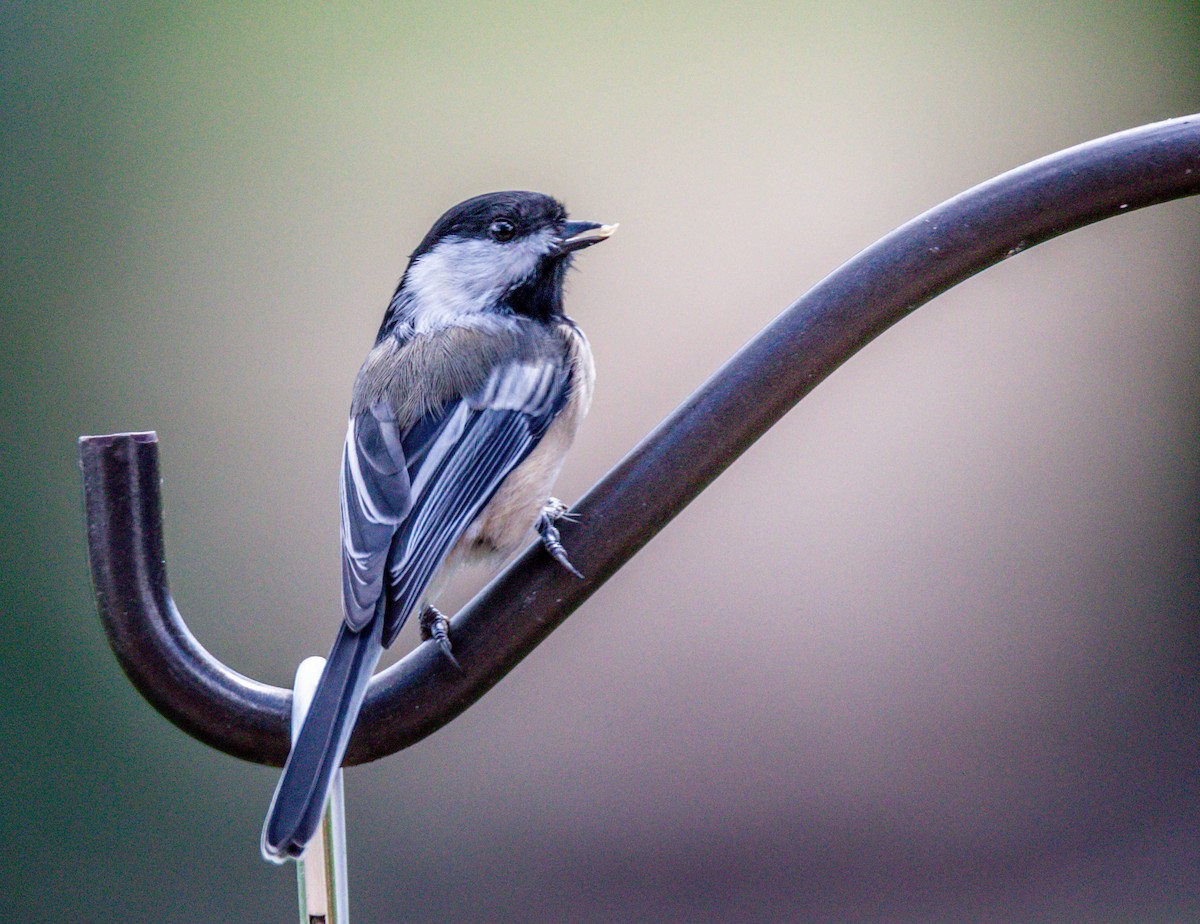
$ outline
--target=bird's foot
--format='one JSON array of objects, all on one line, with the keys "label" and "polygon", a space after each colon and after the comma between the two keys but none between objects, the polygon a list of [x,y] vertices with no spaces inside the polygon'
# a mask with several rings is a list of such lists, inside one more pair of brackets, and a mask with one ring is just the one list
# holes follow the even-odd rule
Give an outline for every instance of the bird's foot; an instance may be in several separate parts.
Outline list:
[{"label": "bird's foot", "polygon": [[582,573],[578,571],[570,561],[561,540],[560,534],[555,524],[560,519],[572,520],[576,518],[567,512],[568,507],[556,498],[549,497],[536,524],[536,528],[545,549],[560,565],[578,578],[583,579]]},{"label": "bird's foot", "polygon": [[449,621],[440,611],[430,605],[425,608],[419,619],[419,624],[422,640],[432,639],[436,641],[440,649],[458,671],[462,673],[462,668],[452,651],[452,645],[448,635]]}]

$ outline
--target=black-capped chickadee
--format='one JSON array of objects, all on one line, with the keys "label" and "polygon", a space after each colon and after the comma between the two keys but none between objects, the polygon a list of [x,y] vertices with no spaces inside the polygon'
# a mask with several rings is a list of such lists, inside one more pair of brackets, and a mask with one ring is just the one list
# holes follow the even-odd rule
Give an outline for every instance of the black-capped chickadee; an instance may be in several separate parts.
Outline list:
[{"label": "black-capped chickadee", "polygon": [[264,857],[277,862],[300,855],[316,830],[337,768],[342,762],[370,678],[381,655],[413,612],[420,610],[423,635],[435,638],[448,658],[454,660],[445,618],[429,605],[456,566],[505,559],[527,541],[536,527],[548,552],[573,572],[554,525],[566,508],[548,494],[591,399],[595,371],[585,336],[563,310],[563,280],[574,252],[610,237],[616,226],[567,220],[565,208],[551,196],[510,190],[472,198],[450,209],[438,220],[412,255],[387,310],[375,343],[355,381],[341,469],[341,527],[344,618],[302,728],[285,765],[265,821],[261,845]]}]

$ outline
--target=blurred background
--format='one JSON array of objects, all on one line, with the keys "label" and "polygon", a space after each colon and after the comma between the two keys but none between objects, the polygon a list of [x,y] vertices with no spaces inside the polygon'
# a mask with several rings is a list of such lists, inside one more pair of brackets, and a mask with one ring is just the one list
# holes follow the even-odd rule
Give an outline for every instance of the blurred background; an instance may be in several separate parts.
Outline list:
[{"label": "blurred background", "polygon": [[[444,208],[481,191],[518,187],[555,193],[581,218],[622,222],[620,235],[577,261],[568,308],[590,334],[600,371],[597,400],[557,492],[574,501],[743,342],[829,271],[900,223],[963,189],[1028,160],[1123,128],[1200,110],[1200,11],[1196,3],[439,4],[284,5],[5,3],[0,14],[0,245],[4,422],[0,893],[12,921],[294,921],[294,872],[260,860],[257,834],[277,773],[212,752],[162,720],[127,683],[101,636],[86,569],[75,440],[79,434],[156,428],[161,440],[170,582],[201,642],[241,673],[284,686],[301,658],[326,651],[338,619],[337,468],[350,385],[408,253]],[[420,922],[1183,921],[1200,914],[1200,564],[1200,202],[1183,200],[1108,221],[1023,253],[936,300],[865,349],[800,405],[474,709],[410,751],[348,773],[351,899],[355,920]],[[443,602],[452,610],[485,581],[473,574]]]}]

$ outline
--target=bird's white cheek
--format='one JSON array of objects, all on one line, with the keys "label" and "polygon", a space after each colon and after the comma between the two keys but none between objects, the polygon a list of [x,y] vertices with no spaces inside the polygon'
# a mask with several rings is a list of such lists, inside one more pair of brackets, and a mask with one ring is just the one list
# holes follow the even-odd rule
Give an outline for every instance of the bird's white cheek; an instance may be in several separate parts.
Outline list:
[{"label": "bird's white cheek", "polygon": [[537,269],[539,262],[554,244],[547,233],[504,244],[488,240],[448,238],[421,257],[409,268],[406,284],[412,299],[414,319],[419,327],[434,327],[485,311],[508,289],[526,279]]}]

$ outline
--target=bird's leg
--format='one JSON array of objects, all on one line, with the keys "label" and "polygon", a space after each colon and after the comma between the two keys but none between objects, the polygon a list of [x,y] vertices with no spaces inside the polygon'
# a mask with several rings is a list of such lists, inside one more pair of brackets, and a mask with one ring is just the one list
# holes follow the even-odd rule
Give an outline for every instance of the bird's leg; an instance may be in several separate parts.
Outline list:
[{"label": "bird's leg", "polygon": [[461,666],[452,652],[452,646],[448,633],[449,621],[441,612],[431,605],[427,605],[419,618],[419,624],[422,640],[434,639],[443,653],[458,670],[462,672]]},{"label": "bird's leg", "polygon": [[536,528],[545,549],[559,564],[578,578],[583,579],[583,575],[571,563],[561,541],[560,533],[555,524],[560,519],[571,519],[571,515],[567,513],[567,506],[557,499],[552,497],[547,500],[537,521]]}]

